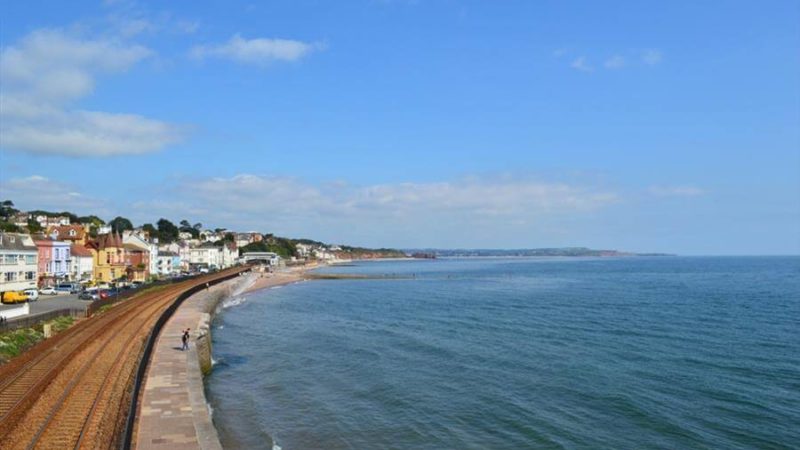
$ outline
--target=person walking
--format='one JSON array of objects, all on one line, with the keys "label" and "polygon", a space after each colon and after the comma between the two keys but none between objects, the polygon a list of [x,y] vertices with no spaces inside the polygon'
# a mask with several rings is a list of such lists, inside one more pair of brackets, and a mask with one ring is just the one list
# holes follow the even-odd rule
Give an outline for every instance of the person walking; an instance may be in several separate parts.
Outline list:
[{"label": "person walking", "polygon": [[181,350],[188,350],[189,346],[190,329],[188,328],[183,332],[182,337],[182,346]]}]

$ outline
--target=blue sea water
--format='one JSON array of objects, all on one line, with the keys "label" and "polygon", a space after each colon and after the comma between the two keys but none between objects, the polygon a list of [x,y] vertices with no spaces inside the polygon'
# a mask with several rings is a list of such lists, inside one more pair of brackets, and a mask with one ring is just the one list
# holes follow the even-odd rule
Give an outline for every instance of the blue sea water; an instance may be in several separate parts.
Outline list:
[{"label": "blue sea water", "polygon": [[310,281],[252,293],[216,317],[213,333],[215,369],[208,379],[207,394],[225,448],[340,449],[511,449],[544,448],[629,449],[652,448],[798,448],[800,444],[800,257],[635,257],[584,259],[462,259],[423,261],[371,262],[329,269],[336,272],[407,275],[406,279]]}]

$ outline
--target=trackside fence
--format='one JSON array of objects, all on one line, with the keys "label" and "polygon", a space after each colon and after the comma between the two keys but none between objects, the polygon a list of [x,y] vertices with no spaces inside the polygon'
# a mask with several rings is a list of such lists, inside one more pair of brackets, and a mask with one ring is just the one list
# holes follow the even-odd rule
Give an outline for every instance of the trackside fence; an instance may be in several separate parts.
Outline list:
[{"label": "trackside fence", "polygon": [[17,318],[9,319],[0,323],[0,332],[10,331],[12,330],[30,327],[42,322],[47,321],[63,316],[70,316],[78,318],[87,317],[87,313],[85,309],[79,308],[63,308],[59,309],[35,314],[32,314]]}]

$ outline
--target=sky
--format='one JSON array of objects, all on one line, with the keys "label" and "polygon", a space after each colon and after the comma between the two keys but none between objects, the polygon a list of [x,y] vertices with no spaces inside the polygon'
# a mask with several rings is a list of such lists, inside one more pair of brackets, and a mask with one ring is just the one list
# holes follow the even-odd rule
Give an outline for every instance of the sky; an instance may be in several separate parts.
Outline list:
[{"label": "sky", "polygon": [[0,196],[25,209],[66,210],[110,219],[119,214],[138,224],[164,219],[354,245],[408,248],[526,248],[571,246],[694,255],[800,254],[800,3],[795,1],[731,2],[627,2],[399,0],[305,1],[26,1],[0,5]]}]

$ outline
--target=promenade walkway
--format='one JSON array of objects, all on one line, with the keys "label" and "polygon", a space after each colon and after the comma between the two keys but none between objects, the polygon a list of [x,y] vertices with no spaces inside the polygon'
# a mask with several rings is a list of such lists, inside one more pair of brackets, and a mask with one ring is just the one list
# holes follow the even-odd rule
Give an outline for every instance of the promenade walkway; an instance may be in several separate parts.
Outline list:
[{"label": "promenade walkway", "polygon": [[[167,323],[160,336],[153,354],[144,388],[135,440],[135,448],[142,450],[188,450],[192,449],[222,450],[219,439],[207,408],[196,340],[198,324],[206,310],[206,303],[226,289],[225,282],[206,291],[202,291],[186,300]],[[191,328],[192,336],[189,351],[181,351],[181,333],[185,328]]]}]

